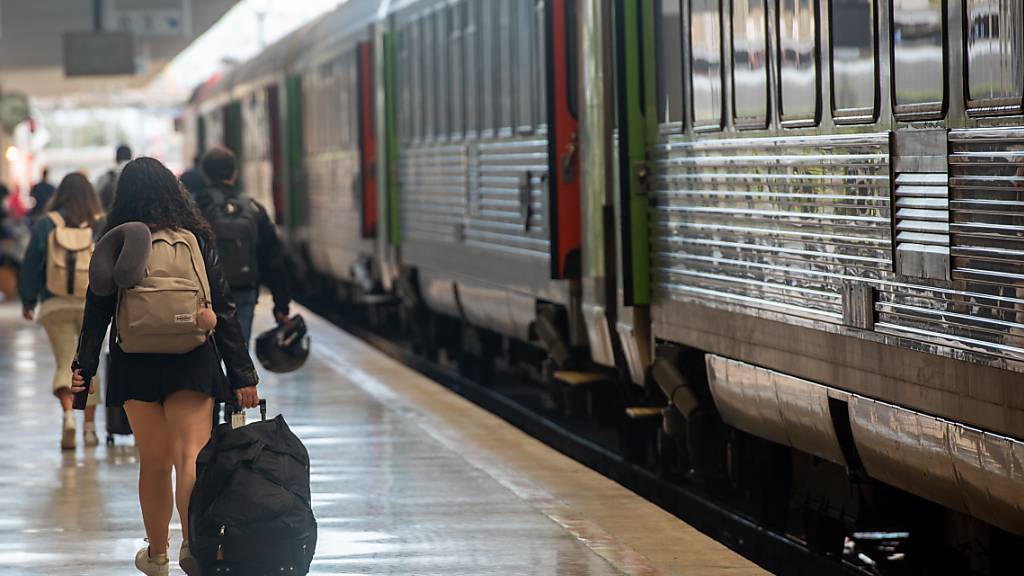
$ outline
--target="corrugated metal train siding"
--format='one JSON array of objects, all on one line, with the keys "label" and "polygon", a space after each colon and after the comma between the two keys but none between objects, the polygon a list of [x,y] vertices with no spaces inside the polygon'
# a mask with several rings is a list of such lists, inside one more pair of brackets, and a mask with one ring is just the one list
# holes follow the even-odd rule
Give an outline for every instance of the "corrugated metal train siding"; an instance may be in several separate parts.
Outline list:
[{"label": "corrugated metal train siding", "polygon": [[949,138],[949,222],[952,290],[926,289],[907,287],[888,296],[880,306],[881,328],[921,339],[950,343],[960,348],[983,351],[1018,359],[1024,358],[1024,130],[1018,129],[951,130]]},{"label": "corrugated metal train siding", "polygon": [[1024,129],[955,130],[950,133],[949,222],[952,282],[925,283],[896,275],[893,266],[888,134],[724,140],[693,142],[671,140],[653,150],[656,167],[652,244],[657,303],[678,299],[753,313],[766,311],[834,324],[842,324],[841,287],[844,281],[869,282],[877,291],[875,331],[928,343],[1024,360]]},{"label": "corrugated metal train siding", "polygon": [[[530,139],[462,144],[411,147],[403,149],[399,169],[402,203],[402,233],[404,241],[427,241],[479,247],[498,253],[510,253],[547,259],[549,252],[546,182],[547,162],[546,139]],[[528,186],[527,195],[523,198],[523,185]]]},{"label": "corrugated metal train siding", "polygon": [[892,270],[888,134],[850,136],[743,139],[690,142],[672,140],[655,148],[655,193],[652,220],[653,276],[658,298],[686,298],[760,308],[837,323],[842,321],[841,284],[844,278],[884,279]]}]

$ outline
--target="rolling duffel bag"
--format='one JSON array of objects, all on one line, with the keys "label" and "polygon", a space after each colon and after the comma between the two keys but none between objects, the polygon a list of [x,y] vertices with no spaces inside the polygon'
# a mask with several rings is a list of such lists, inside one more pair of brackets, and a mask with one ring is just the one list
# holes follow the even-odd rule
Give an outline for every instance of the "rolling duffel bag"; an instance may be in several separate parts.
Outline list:
[{"label": "rolling duffel bag", "polygon": [[281,416],[266,421],[266,403],[261,401],[261,421],[233,428],[231,424],[220,424],[197,458],[197,480],[191,497],[189,510],[190,550],[198,562],[204,575],[229,574],[256,576],[288,574],[307,575],[315,551],[317,535],[317,526],[311,507],[308,452]]}]

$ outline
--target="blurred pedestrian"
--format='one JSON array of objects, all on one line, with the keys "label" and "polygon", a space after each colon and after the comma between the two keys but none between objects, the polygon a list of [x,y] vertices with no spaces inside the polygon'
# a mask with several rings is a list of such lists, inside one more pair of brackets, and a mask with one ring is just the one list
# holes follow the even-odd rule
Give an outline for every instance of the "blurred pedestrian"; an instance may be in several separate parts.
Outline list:
[{"label": "blurred pedestrian", "polygon": [[99,195],[100,201],[105,211],[109,211],[113,205],[118,179],[125,165],[132,159],[133,155],[131,148],[123,144],[118,146],[115,152],[115,166],[106,172],[96,183],[95,187]]},{"label": "blurred pedestrian", "polygon": [[246,341],[250,341],[254,312],[262,282],[270,287],[274,302],[273,314],[278,323],[287,322],[291,298],[288,270],[276,228],[262,205],[248,196],[236,186],[237,180],[236,157],[227,148],[215,147],[202,156],[201,164],[207,185],[196,197],[196,202],[214,231],[225,273],[238,308],[238,315]]},{"label": "blurred pedestrian", "polygon": [[[52,383],[52,389],[63,410],[61,449],[72,450],[76,447],[76,422],[72,407],[73,397],[69,387],[68,370],[76,352],[78,335],[82,327],[87,281],[88,260],[92,253],[93,231],[102,217],[102,211],[96,193],[86,177],[76,172],[66,176],[41,212],[42,216],[35,223],[30,241],[21,264],[18,287],[25,320],[36,320],[45,328],[56,363],[56,368]],[[86,446],[95,446],[98,442],[95,425],[95,411],[99,396],[93,395],[85,412],[83,439]]]},{"label": "blurred pedestrian", "polygon": [[48,179],[49,175],[49,168],[44,167],[42,171],[41,178],[30,190],[30,197],[33,199],[34,203],[28,214],[30,222],[34,222],[44,211],[54,193],[55,189]]},{"label": "blurred pedestrian", "polygon": [[180,181],[194,199],[205,187],[205,180],[200,167],[200,159],[198,155],[193,158],[192,166],[180,176]]},{"label": "blurred pedestrian", "polygon": [[124,406],[137,442],[140,468],[139,496],[148,544],[135,555],[135,567],[150,576],[168,575],[169,523],[176,503],[183,537],[178,564],[191,576],[199,575],[199,568],[189,549],[188,505],[195,482],[197,454],[210,438],[213,399],[232,400],[247,408],[258,406],[257,375],[241,333],[232,300],[214,244],[213,233],[172,172],[154,158],[140,158],[127,164],[122,172],[105,233],[114,234],[122,224],[143,223],[152,233],[169,232],[187,238],[183,246],[197,245],[200,256],[187,247],[189,258],[202,257],[216,328],[201,345],[185,353],[125,353],[115,311],[127,291],[111,289],[108,296],[100,296],[90,288],[87,294],[85,316],[72,380],[74,393],[86,390],[85,382],[96,375],[102,342],[111,323],[108,406]]}]

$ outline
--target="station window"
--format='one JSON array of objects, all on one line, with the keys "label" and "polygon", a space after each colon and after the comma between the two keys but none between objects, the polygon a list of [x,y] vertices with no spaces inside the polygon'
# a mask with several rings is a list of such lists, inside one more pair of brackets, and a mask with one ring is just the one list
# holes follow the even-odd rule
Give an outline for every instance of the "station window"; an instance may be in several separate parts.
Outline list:
[{"label": "station window", "polygon": [[966,0],[965,18],[966,32],[966,59],[969,106],[974,111],[985,113],[1010,113],[1019,111],[1022,100],[1022,39],[1024,35],[1024,4],[1019,0]]},{"label": "station window", "polygon": [[734,119],[738,128],[766,128],[768,121],[769,84],[768,75],[767,14],[764,0],[733,0],[732,22],[733,28],[733,89]]},{"label": "station window", "polygon": [[832,86],[833,110],[836,120],[841,123],[872,122],[876,117],[878,102],[878,84],[876,59],[877,25],[875,0],[832,0],[830,26],[831,26]]},{"label": "station window", "polygon": [[892,28],[894,73],[893,78],[895,110],[897,117],[912,119],[941,116],[945,99],[944,2],[938,0],[926,2],[918,0],[893,0],[893,24]]},{"label": "station window", "polygon": [[780,97],[781,119],[785,125],[803,126],[816,124],[819,110],[818,40],[817,23],[817,0],[780,0],[778,18],[779,40]]},{"label": "station window", "polygon": [[681,57],[682,51],[682,28],[680,0],[661,0],[660,6],[657,51],[658,49],[658,119],[661,124],[679,123],[683,121],[683,97]]},{"label": "station window", "polygon": [[720,0],[692,0],[690,16],[692,115],[695,129],[716,129],[722,126],[722,69],[721,10]]}]

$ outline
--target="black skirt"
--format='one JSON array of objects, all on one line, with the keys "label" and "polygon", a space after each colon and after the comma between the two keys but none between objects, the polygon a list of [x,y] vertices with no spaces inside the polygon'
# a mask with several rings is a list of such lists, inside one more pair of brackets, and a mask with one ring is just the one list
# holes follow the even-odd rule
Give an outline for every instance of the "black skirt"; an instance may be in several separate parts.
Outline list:
[{"label": "black skirt", "polygon": [[172,393],[182,390],[192,390],[206,394],[220,401],[232,401],[233,395],[229,383],[223,371],[219,355],[211,339],[196,349],[184,354],[154,354],[126,353],[112,340],[110,345],[111,357],[106,405],[112,407],[122,406],[128,400],[162,403]]}]

